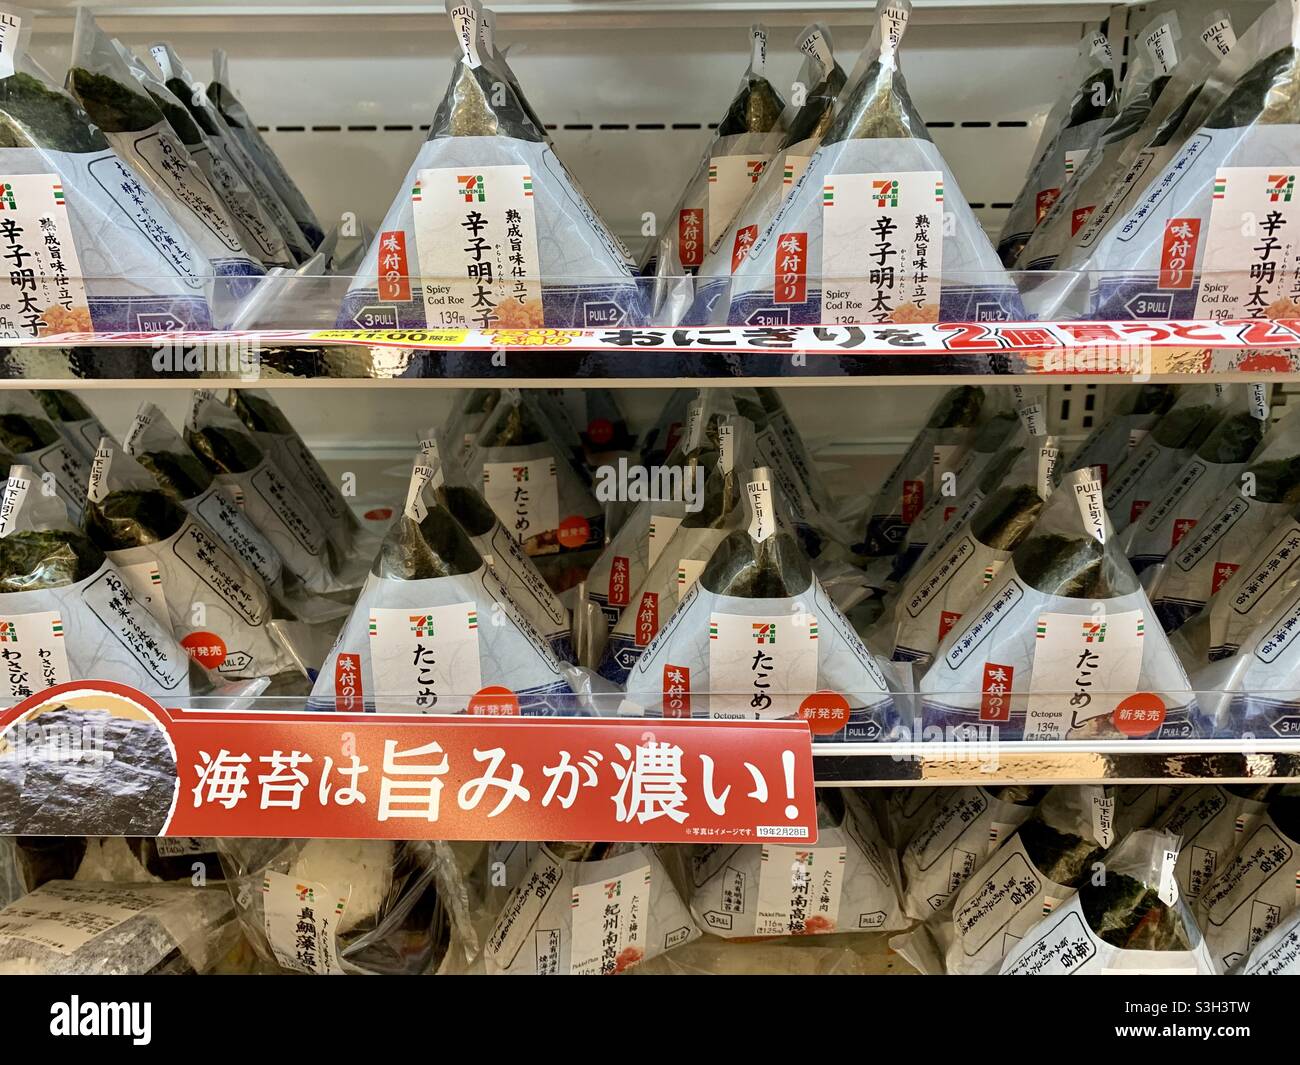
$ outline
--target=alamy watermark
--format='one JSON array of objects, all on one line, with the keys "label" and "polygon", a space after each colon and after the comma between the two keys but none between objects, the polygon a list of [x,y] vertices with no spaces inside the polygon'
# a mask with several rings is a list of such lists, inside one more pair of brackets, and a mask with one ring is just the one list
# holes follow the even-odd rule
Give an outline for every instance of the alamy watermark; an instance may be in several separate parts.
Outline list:
[{"label": "alamy watermark", "polygon": [[617,502],[682,502],[687,513],[697,513],[703,508],[705,476],[703,467],[698,464],[687,468],[672,466],[645,466],[628,462],[625,458],[619,458],[616,464],[601,465],[595,472],[594,489],[596,498],[602,503]]}]

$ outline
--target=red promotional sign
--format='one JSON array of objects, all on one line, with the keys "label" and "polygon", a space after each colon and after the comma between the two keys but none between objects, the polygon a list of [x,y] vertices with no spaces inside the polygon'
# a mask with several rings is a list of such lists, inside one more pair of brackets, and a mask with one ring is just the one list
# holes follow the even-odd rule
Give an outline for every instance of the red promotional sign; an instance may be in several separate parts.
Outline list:
[{"label": "red promotional sign", "polygon": [[0,714],[0,733],[22,757],[22,727],[37,728],[42,711],[73,705],[152,724],[164,731],[176,766],[177,782],[170,810],[157,834],[182,836],[686,842],[814,842],[817,834],[811,735],[806,721],[737,722],[457,716],[320,714],[166,709],[125,684],[89,681],[58,685]]},{"label": "red promotional sign", "polygon": [[405,234],[402,230],[381,232],[379,238],[378,299],[404,302],[411,300],[411,292]]},{"label": "red promotional sign", "polygon": [[704,256],[704,212],[702,208],[684,209],[679,212],[679,257],[682,267],[697,267],[703,264]]},{"label": "red promotional sign", "polygon": [[1163,723],[1166,715],[1166,708],[1162,699],[1155,694],[1143,692],[1129,696],[1120,702],[1112,713],[1112,720],[1117,730],[1126,735],[1134,737],[1147,735],[1158,730]]},{"label": "red promotional sign", "polygon": [[801,719],[808,721],[812,733],[816,735],[831,735],[843,729],[849,722],[851,710],[847,700],[837,692],[829,691],[820,691],[805,698],[799,706],[798,715]]},{"label": "red promotional sign", "polygon": [[780,234],[776,246],[774,270],[774,302],[780,304],[805,303],[807,298],[807,253],[808,241],[806,232]]},{"label": "red promotional sign", "polygon": [[1191,288],[1194,280],[1194,268],[1202,221],[1198,218],[1175,218],[1166,222],[1161,255],[1158,288],[1166,290],[1183,290]]},{"label": "red promotional sign", "polygon": [[1010,697],[1014,675],[1014,667],[990,662],[986,662],[984,667],[980,716],[980,722],[1008,722],[1010,718]]}]

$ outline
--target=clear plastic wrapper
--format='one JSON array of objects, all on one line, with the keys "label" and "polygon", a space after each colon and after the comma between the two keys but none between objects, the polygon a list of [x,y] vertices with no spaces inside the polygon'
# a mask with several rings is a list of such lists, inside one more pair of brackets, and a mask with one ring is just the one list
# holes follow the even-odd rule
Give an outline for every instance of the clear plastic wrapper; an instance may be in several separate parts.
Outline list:
[{"label": "clear plastic wrapper", "polygon": [[767,27],[755,23],[750,29],[750,60],[737,90],[710,143],[665,222],[642,267],[642,274],[656,276],[653,313],[655,321],[676,322],[691,303],[692,277],[702,265],[711,246],[721,241],[786,136],[786,103],[766,76]]},{"label": "clear plastic wrapper", "polygon": [[979,424],[986,395],[980,386],[963,385],[948,390],[931,409],[925,424],[875,495],[867,519],[864,540],[864,553],[869,557],[892,557],[899,553],[908,529],[935,494],[936,480],[960,462],[972,428]]},{"label": "clear plastic wrapper", "polygon": [[0,446],[11,455],[14,463],[28,466],[44,488],[53,490],[64,505],[72,522],[79,522],[84,511],[89,470],[89,462],[80,446],[69,441],[59,425],[48,417],[42,404],[32,394],[16,390],[5,390],[0,396]]},{"label": "clear plastic wrapper", "polygon": [[434,972],[447,960],[452,926],[449,910],[441,895],[436,844],[427,841],[224,839],[217,841],[230,897],[234,901],[242,930],[262,958],[287,971],[317,975],[353,974],[416,975]]},{"label": "clear plastic wrapper", "polygon": [[920,921],[945,910],[958,887],[978,869],[985,859],[1030,816],[1046,791],[1038,787],[1013,786],[994,788],[975,787],[943,788],[929,805],[926,818],[902,850],[903,903],[908,916]]},{"label": "clear plastic wrapper", "polygon": [[206,94],[234,136],[258,165],[263,174],[294,219],[311,247],[316,248],[321,244],[324,234],[316,215],[274,151],[261,135],[256,125],[232,91],[226,52],[219,48],[213,50],[212,61],[213,75],[206,88]]},{"label": "clear plastic wrapper", "polygon": [[421,441],[422,466],[428,470],[434,494],[467,534],[485,561],[507,590],[511,600],[546,640],[556,656],[563,661],[573,661],[574,651],[569,612],[516,540],[506,529],[465,473],[447,434],[441,430],[429,429]]},{"label": "clear plastic wrapper", "polygon": [[759,466],[743,476],[746,525],[728,534],[628,674],[620,715],[656,717],[699,717],[717,720],[772,720],[796,717],[817,692],[828,696],[839,712],[833,728],[818,728],[816,738],[825,741],[868,741],[882,738],[897,724],[899,713],[894,692],[906,690],[906,679],[877,662],[821,585],[791,529],[768,468]]},{"label": "clear plastic wrapper", "polygon": [[1300,503],[1300,417],[1290,411],[1266,430],[1264,439],[1237,480],[1227,484],[1184,533],[1154,577],[1146,582],[1152,603],[1166,631],[1173,631],[1202,609],[1215,594]]},{"label": "clear plastic wrapper", "polygon": [[721,404],[719,418],[713,417],[709,403],[692,403],[685,431],[673,453],[707,452],[708,467],[704,484],[703,505],[697,512],[683,514],[681,521],[670,531],[653,564],[648,564],[641,582],[629,585],[627,604],[612,627],[599,667],[600,675],[618,684],[625,683],[634,665],[673,614],[683,597],[692,589],[715,551],[730,533],[742,527],[745,517],[742,478],[744,469],[752,466],[754,449],[753,423],[746,418],[725,411],[726,403]]},{"label": "clear plastic wrapper", "polygon": [[484,498],[554,590],[560,593],[584,579],[604,544],[604,513],[574,459],[573,450],[581,447],[575,433],[571,442],[533,395],[506,388],[479,430],[464,466],[474,484],[481,483]]},{"label": "clear plastic wrapper", "polygon": [[886,789],[872,788],[862,789],[858,794],[875,813],[877,825],[883,838],[894,851],[900,852],[928,820],[933,807],[940,801],[945,788],[910,786]]},{"label": "clear plastic wrapper", "polygon": [[1193,905],[1266,813],[1268,785],[1207,785],[1180,787],[1171,806],[1151,826],[1178,836],[1182,845],[1174,872],[1183,898]]},{"label": "clear plastic wrapper", "polygon": [[57,389],[34,389],[32,394],[47,416],[67,442],[87,465],[91,462],[100,440],[110,435],[102,424],[77,396],[69,391]]},{"label": "clear plastic wrapper", "polygon": [[314,245],[305,235],[258,162],[245,148],[243,143],[207,95],[204,86],[189,71],[174,48],[166,42],[157,42],[149,46],[149,52],[161,72],[165,85],[188,110],[191,117],[211,143],[213,152],[234,169],[242,180],[254,193],[259,204],[276,227],[296,261],[304,262],[312,256]]},{"label": "clear plastic wrapper", "polygon": [[1122,533],[1144,513],[1153,500],[1164,494],[1171,480],[1204,442],[1217,425],[1223,413],[1225,394],[1223,385],[1189,385],[1181,388],[1173,404],[1148,431],[1130,429],[1130,436],[1136,438],[1128,453],[1106,481],[1104,499],[1113,526],[1117,533]]},{"label": "clear plastic wrapper", "polygon": [[[18,336],[71,331],[149,331],[167,328],[209,329],[213,327],[207,260],[132,166],[115,152],[108,140],[70,95],[62,91],[28,54],[33,15],[21,7],[6,5],[2,12],[14,27],[13,73],[0,80],[0,159],[20,226],[11,239],[26,256],[23,263],[40,279],[35,294],[12,287],[5,302]],[[45,225],[51,229],[49,241],[35,238]]]},{"label": "clear plastic wrapper", "polygon": [[199,886],[222,881],[223,877],[215,839],[171,836],[151,838],[145,837],[87,836],[84,840],[85,849],[73,879],[80,881],[124,883],[157,883],[183,881]]},{"label": "clear plastic wrapper", "polygon": [[[1268,406],[1266,384],[1233,385],[1214,428],[1137,521],[1119,538],[1135,572],[1140,576],[1175,552],[1182,558],[1190,545],[1203,544],[1208,531],[1211,540],[1208,546],[1188,557],[1193,568],[1216,542],[1213,529],[1197,528],[1199,521],[1211,518],[1206,509],[1215,511],[1210,524],[1214,527],[1225,504],[1235,512],[1239,507],[1219,497],[1234,492],[1241,498],[1239,478],[1255,458],[1264,458],[1261,446],[1269,439]],[[1260,468],[1264,492],[1286,492],[1289,480],[1287,462],[1268,461]],[[1271,457],[1280,460],[1294,445],[1286,431],[1273,432],[1278,454]],[[1280,519],[1285,508],[1261,498],[1259,514],[1266,512]],[[1156,573],[1144,575],[1144,582],[1150,588]]]},{"label": "clear plastic wrapper", "polygon": [[928,661],[949,631],[984,593],[1015,550],[1030,533],[1053,488],[1055,468],[1060,454],[1056,436],[1031,437],[1001,478],[1002,484],[990,492],[965,522],[955,516],[945,533],[943,546],[904,581],[895,602],[891,658],[898,661]]},{"label": "clear plastic wrapper", "polygon": [[223,157],[218,146],[193,117],[183,101],[163,81],[156,67],[150,66],[115,39],[111,43],[133,76],[164,117],[173,134],[182,142],[190,158],[202,171],[233,222],[245,250],[259,259],[268,269],[293,267],[295,259],[280,231],[258,200],[256,194],[235,168]]},{"label": "clear plastic wrapper", "polygon": [[1300,975],[1300,908],[1292,912],[1258,942],[1242,965],[1233,972],[1237,975]]},{"label": "clear plastic wrapper", "polygon": [[572,713],[576,702],[564,668],[541,635],[512,600],[507,588],[436,492],[429,468],[417,464],[412,474],[405,508],[383,541],[370,574],[312,690],[308,709],[420,713],[492,712],[487,705],[512,705],[517,714]]},{"label": "clear plastic wrapper", "polygon": [[191,659],[173,637],[169,623],[158,620],[132,592],[130,582],[85,535],[74,530],[59,499],[43,494],[41,483],[28,466],[11,466],[0,507],[0,603],[14,636],[7,643],[8,685],[1,694],[11,704],[45,687],[88,677],[124,682],[164,702],[187,698],[191,691]]},{"label": "clear plastic wrapper", "polygon": [[889,945],[925,974],[974,975],[996,971],[1008,951],[1045,916],[1074,895],[1080,881],[1095,874],[1115,836],[1115,790],[1092,785],[1053,787],[1033,812],[954,892],[950,905],[909,934],[894,938]]},{"label": "clear plastic wrapper", "polygon": [[1105,33],[1097,29],[1082,36],[1077,57],[1066,77],[1067,92],[1056,101],[1048,115],[1025,182],[1011,208],[998,240],[998,253],[1008,266],[1016,261],[1036,228],[1062,193],[1077,166],[1081,165],[1118,112],[1115,90],[1116,73],[1113,53]]},{"label": "clear plastic wrapper", "polygon": [[274,608],[269,590],[254,571],[227,549],[210,526],[161,488],[150,472],[107,438],[101,442],[92,465],[84,529],[87,536],[115,566],[135,596],[188,649],[219,676],[232,679],[254,679],[296,670],[296,660],[271,624]]},{"label": "clear plastic wrapper", "polygon": [[691,910],[699,927],[724,938],[897,931],[908,923],[899,900],[900,877],[895,853],[884,844],[869,809],[849,793],[823,788],[818,795],[818,839],[816,845],[694,845],[673,850],[682,862],[691,894]]},{"label": "clear plastic wrapper", "polygon": [[1178,395],[1176,387],[1162,384],[1142,384],[1124,389],[1121,399],[1089,435],[1063,467],[1062,474],[1090,467],[1098,468],[1103,485],[1107,485],[1111,473],[1117,470],[1174,404]]},{"label": "clear plastic wrapper", "polygon": [[[1022,541],[982,596],[944,640],[919,685],[922,725],[974,736],[990,730],[1003,739],[1061,740],[1093,736],[1145,735],[1175,737],[1195,735],[1205,729],[1186,675],[1157,621],[1152,606],[1116,541],[1103,505],[1099,470],[1087,469],[1069,473],[1052,494],[1029,537]],[[1125,702],[1133,693],[1145,693],[1140,708]]]},{"label": "clear plastic wrapper", "polygon": [[1000,970],[1002,975],[1126,974],[1175,975],[1212,974],[1215,970],[1207,945],[1186,902],[1182,899],[1172,870],[1180,848],[1177,836],[1166,833],[1142,829],[1124,838],[1106,856],[1104,877],[1082,879],[1075,895],[1033,926],[1005,957]]},{"label": "clear plastic wrapper", "polygon": [[758,325],[1017,320],[1025,317],[1019,294],[913,106],[898,65],[898,51],[911,7],[902,0],[884,7],[879,53],[849,92],[803,174],[730,277],[696,284],[696,302],[709,306],[709,324]]},{"label": "clear plastic wrapper", "polygon": [[115,151],[163,204],[202,258],[196,265],[202,274],[215,276],[211,305],[219,327],[231,321],[240,302],[250,293],[265,270],[259,259],[244,248],[240,231],[204,173],[175,134],[164,115],[85,7],[77,10],[68,87]]},{"label": "clear plastic wrapper", "polygon": [[[1016,265],[1020,269],[1049,270],[1101,205],[1122,193],[1115,191],[1141,182],[1149,172],[1159,142],[1166,142],[1191,106],[1210,72],[1237,41],[1230,16],[1223,10],[1216,10],[1198,21],[1186,16],[1181,25],[1176,10],[1158,13],[1134,36],[1134,54],[1119,97],[1119,115],[1106,127],[1095,148],[1077,165],[1062,193],[1050,207],[1019,254]],[[1192,31],[1183,36],[1180,26]]]},{"label": "clear plastic wrapper", "polygon": [[654,846],[627,844],[543,844],[538,847],[488,935],[477,967],[490,974],[587,975],[615,975],[701,936]]},{"label": "clear plastic wrapper", "polygon": [[1231,858],[1224,862],[1196,900],[1196,913],[1217,972],[1223,972],[1243,961],[1257,944],[1296,908],[1296,881],[1300,873],[1300,796],[1282,795],[1272,799],[1265,814],[1259,815],[1252,828],[1244,831]]},{"label": "clear plastic wrapper", "polygon": [[[477,10],[470,4],[457,4],[449,12],[463,53],[422,145],[344,299],[338,317],[339,327],[353,327],[359,314],[379,308],[390,326],[603,327],[641,323],[646,317],[643,298],[622,248],[568,175],[510,87],[481,58]],[[509,271],[493,270],[499,254]]]},{"label": "clear plastic wrapper", "polygon": [[51,881],[0,911],[0,975],[181,975],[207,972],[237,945],[238,929],[228,895],[222,888],[201,888],[171,884],[129,884]]},{"label": "clear plastic wrapper", "polygon": [[364,576],[364,567],[339,551],[317,520],[313,506],[306,500],[311,486],[302,484],[299,470],[281,465],[277,451],[259,441],[256,433],[245,426],[237,413],[208,390],[195,390],[183,433],[185,442],[218,484],[232,493],[248,519],[273,546],[285,566],[312,594],[343,592],[359,586]]}]

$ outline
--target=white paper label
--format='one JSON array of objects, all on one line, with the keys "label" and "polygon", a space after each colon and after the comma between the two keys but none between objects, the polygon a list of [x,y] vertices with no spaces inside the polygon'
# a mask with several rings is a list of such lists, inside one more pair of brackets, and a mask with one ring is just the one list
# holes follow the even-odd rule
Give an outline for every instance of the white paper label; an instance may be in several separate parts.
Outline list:
[{"label": "white paper label", "polygon": [[710,707],[711,717],[733,719],[775,719],[794,715],[805,696],[817,690],[818,642],[818,619],[806,614],[742,615],[715,613],[710,618],[709,661]]},{"label": "white paper label", "polygon": [[614,975],[637,964],[645,956],[652,869],[648,864],[612,880],[574,886],[572,896],[572,943],[570,970],[573,975]]},{"label": "white paper label", "polygon": [[124,885],[107,885],[55,882],[46,884],[21,899],[21,906],[13,905],[0,913],[0,943],[15,939],[42,946],[67,957],[98,936],[161,904],[164,900],[146,886]]},{"label": "white paper label", "polygon": [[755,934],[762,936],[780,936],[831,932],[836,929],[846,857],[846,847],[821,847],[763,846],[760,865]]},{"label": "white paper label", "polygon": [[1041,404],[1036,403],[1020,407],[1017,412],[1026,432],[1031,436],[1035,437],[1045,435],[1047,430],[1046,417]]},{"label": "white paper label", "polygon": [[15,73],[14,60],[19,39],[22,21],[21,17],[12,13],[0,13],[0,78],[7,78]]},{"label": "white paper label", "polygon": [[480,41],[479,12],[475,5],[467,4],[457,4],[448,11],[453,27],[454,32],[462,48],[463,62],[471,68],[476,68],[481,65],[479,50]]},{"label": "white paper label", "polygon": [[336,931],[347,908],[351,890],[335,892],[319,882],[302,880],[267,870],[262,888],[265,934],[278,963],[283,967],[294,971],[319,975],[340,975],[344,973],[337,958]]},{"label": "white paper label", "polygon": [[1050,497],[1055,485],[1055,473],[1060,457],[1060,449],[1055,447],[1045,447],[1039,447],[1038,458],[1036,491],[1040,498],[1045,501]]},{"label": "white paper label", "polygon": [[12,701],[17,701],[34,693],[72,680],[65,649],[63,624],[59,613],[55,611],[0,615],[0,680]]},{"label": "white paper label", "polygon": [[1201,34],[1202,41],[1212,54],[1225,57],[1235,45],[1237,39],[1230,19],[1226,17],[1216,21],[1205,28]]},{"label": "white paper label", "polygon": [[197,837],[158,837],[155,842],[157,852],[159,856],[167,858],[182,857],[215,852],[216,848],[215,842],[209,838]]},{"label": "white paper label", "polygon": [[813,27],[798,40],[798,47],[801,52],[815,59],[819,64],[824,75],[833,69],[834,61],[831,49],[822,30]]},{"label": "white paper label", "polygon": [[718,426],[719,446],[719,469],[724,475],[730,473],[734,469],[735,455],[735,428],[733,423],[723,422]]},{"label": "white paper label", "polygon": [[1161,75],[1168,75],[1177,62],[1172,23],[1165,22],[1147,35],[1144,42],[1156,71]]},{"label": "white paper label", "polygon": [[1268,384],[1252,383],[1249,386],[1249,405],[1252,416],[1261,421],[1268,421],[1270,410],[1269,395],[1272,387]]},{"label": "white paper label", "polygon": [[183,144],[168,129],[158,129],[144,135],[116,134],[113,139],[128,139],[134,154],[170,194],[169,207],[183,206],[228,252],[243,254],[242,245],[230,219],[204,174],[193,162]]},{"label": "white paper label", "polygon": [[648,532],[648,558],[647,569],[653,569],[663,550],[682,522],[682,517],[673,515],[651,514]]},{"label": "white paper label", "polygon": [[884,9],[880,14],[881,41],[880,45],[882,65],[892,68],[894,57],[907,27],[910,14],[910,8],[899,6],[892,6]]},{"label": "white paper label", "polygon": [[0,175],[0,254],[9,267],[0,272],[0,338],[9,339],[34,337],[43,333],[88,332],[93,328],[60,176],[55,174]]},{"label": "white paper label", "polygon": [[679,600],[692,588],[699,578],[707,564],[707,560],[700,560],[683,558],[678,561],[677,578],[678,596]]},{"label": "white paper label", "polygon": [[413,712],[453,712],[466,709],[468,699],[482,688],[477,611],[473,601],[425,608],[371,608],[369,626],[371,667],[376,696],[391,706],[400,705]]},{"label": "white paper label", "polygon": [[751,512],[751,519],[748,530],[750,537],[756,542],[761,543],[776,532],[775,516],[773,511],[772,488],[770,479],[763,478],[749,483],[747,489]]},{"label": "white paper label", "polygon": [[1106,541],[1106,517],[1103,498],[1103,487],[1100,479],[1092,479],[1074,484],[1073,488],[1080,515],[1087,533],[1104,545]]},{"label": "white paper label", "polygon": [[837,323],[933,322],[938,320],[943,236],[943,174],[939,171],[862,174],[832,174],[825,177],[823,193],[822,305],[823,321]]},{"label": "white paper label", "polygon": [[158,620],[161,626],[171,632],[172,626],[164,594],[161,575],[157,563],[150,561],[129,565],[117,565],[118,571],[125,580],[128,587],[137,600]]},{"label": "white paper label", "polygon": [[751,28],[751,69],[756,74],[761,74],[765,68],[767,49],[767,31],[761,24],[753,24]]},{"label": "white paper label", "polygon": [[1178,854],[1178,850],[1167,850],[1163,852],[1158,889],[1158,898],[1168,906],[1173,907],[1177,900],[1177,884],[1175,873]]},{"label": "white paper label", "polygon": [[707,234],[710,248],[721,239],[757,183],[771,155],[759,154],[711,157],[709,166],[708,179]]},{"label": "white paper label", "polygon": [[470,326],[483,329],[539,327],[544,324],[531,170],[523,165],[475,167],[468,166],[421,170],[411,193],[417,254],[427,320],[431,326]]},{"label": "white paper label", "polygon": [[[1204,248],[1195,317],[1213,319],[1286,317],[1292,315],[1300,289],[1300,215],[1295,197],[1296,172],[1282,166],[1266,167],[1222,167],[1216,174],[1209,221],[1200,241]],[[1243,227],[1242,218],[1255,218],[1255,226]]]},{"label": "white paper label", "polygon": [[1025,733],[1025,739],[1046,740],[1064,739],[1074,729],[1095,718],[1110,714],[1122,694],[1135,692],[1140,673],[1143,654],[1143,614],[1141,610],[1092,615],[1046,613],[1038,616]]},{"label": "white paper label", "polygon": [[1115,809],[1116,801],[1113,796],[1108,797],[1101,786],[1090,787],[1090,802],[1093,838],[1105,848],[1109,848],[1115,840]]},{"label": "white paper label", "polygon": [[520,542],[557,529],[560,523],[557,474],[554,458],[543,457],[519,462],[492,462],[483,464],[484,498],[507,530]]},{"label": "white paper label", "polygon": [[1130,430],[1128,440],[1128,451],[1132,452],[1144,441],[1149,434],[1149,429],[1134,428]]}]

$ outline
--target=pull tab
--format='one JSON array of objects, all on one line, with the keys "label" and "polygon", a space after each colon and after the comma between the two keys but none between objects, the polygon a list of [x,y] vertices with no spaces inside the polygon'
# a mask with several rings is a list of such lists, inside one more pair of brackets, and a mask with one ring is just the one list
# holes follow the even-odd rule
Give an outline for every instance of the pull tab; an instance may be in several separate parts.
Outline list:
[{"label": "pull tab", "polygon": [[22,20],[20,15],[7,11],[0,11],[0,78],[12,76],[15,72],[15,59],[20,39]]},{"label": "pull tab", "polygon": [[756,542],[761,543],[772,535],[776,527],[772,496],[771,471],[765,467],[754,469],[753,478],[746,486],[752,514],[748,532],[751,538]]},{"label": "pull tab", "polygon": [[800,52],[816,60],[822,69],[823,75],[827,75],[833,70],[834,62],[832,51],[824,33],[818,25],[811,25],[805,29],[798,41],[798,48]]},{"label": "pull tab", "polygon": [[1116,801],[1114,796],[1107,796],[1104,786],[1090,785],[1085,788],[1090,809],[1093,838],[1104,848],[1110,848],[1115,840],[1115,811]]},{"label": "pull tab", "polygon": [[113,458],[113,450],[102,441],[96,450],[92,464],[88,484],[87,497],[91,503],[100,503],[109,494],[108,487],[108,476]]},{"label": "pull tab", "polygon": [[1086,472],[1086,479],[1076,482],[1073,487],[1078,508],[1086,531],[1104,546],[1106,542],[1106,518],[1103,501],[1102,484],[1097,467],[1090,467]]},{"label": "pull tab", "polygon": [[1113,53],[1107,35],[1098,31],[1092,35],[1090,43],[1090,53],[1094,56],[1104,65],[1108,67],[1113,66]]},{"label": "pull tab", "polygon": [[479,5],[480,33],[480,39],[483,55],[490,58],[495,54],[495,14],[486,8]]},{"label": "pull tab", "polygon": [[1034,403],[1019,408],[1017,412],[1026,431],[1031,437],[1040,437],[1046,434],[1046,418],[1041,404]]},{"label": "pull tab", "polygon": [[1269,396],[1269,384],[1253,383],[1249,385],[1249,398],[1251,415],[1261,421],[1267,421],[1270,413]]},{"label": "pull tab", "polygon": [[26,466],[14,466],[9,469],[3,492],[0,496],[0,537],[8,536],[14,529],[14,520],[22,508],[32,483],[32,470]]},{"label": "pull tab", "polygon": [[683,453],[688,454],[698,450],[702,443],[703,429],[703,400],[694,400],[688,406],[686,431],[683,438]]},{"label": "pull tab", "polygon": [[418,463],[413,469],[404,508],[405,516],[418,523],[423,521],[429,510],[422,499],[423,489],[433,475],[433,468]]},{"label": "pull tab", "polygon": [[1040,498],[1045,502],[1049,499],[1055,485],[1055,474],[1061,453],[1060,448],[1053,443],[1046,443],[1039,447],[1036,491]]},{"label": "pull tab", "polygon": [[465,3],[454,5],[448,13],[454,30],[461,45],[463,56],[462,61],[472,69],[481,66],[479,51],[480,46],[478,13],[472,4]]},{"label": "pull tab", "polygon": [[142,435],[153,423],[158,414],[158,408],[153,403],[145,403],[137,412],[123,441],[123,445],[128,454],[135,454],[138,446],[139,439]]},{"label": "pull tab", "polygon": [[178,75],[174,72],[168,48],[165,44],[154,44],[149,47],[150,53],[161,71],[164,81],[170,80]]},{"label": "pull tab", "polygon": [[751,58],[750,69],[756,75],[762,75],[765,69],[767,45],[767,30],[762,24],[752,24],[751,29]]},{"label": "pull tab", "polygon": [[881,33],[880,50],[880,61],[882,66],[891,70],[896,68],[896,54],[906,31],[910,15],[910,6],[892,5],[885,8],[880,14],[880,29]]},{"label": "pull tab", "polygon": [[1168,75],[1176,65],[1178,60],[1175,46],[1177,22],[1171,19],[1163,22],[1147,35],[1144,42],[1155,68],[1160,75]]},{"label": "pull tab", "polygon": [[1178,851],[1174,849],[1164,849],[1162,853],[1161,865],[1157,893],[1161,901],[1167,906],[1171,907],[1175,905],[1178,895],[1177,881],[1175,875]]},{"label": "pull tab", "polygon": [[731,472],[734,467],[735,455],[735,425],[728,421],[719,424],[719,469],[725,475]]},{"label": "pull tab", "polygon": [[1229,15],[1224,10],[1217,10],[1211,14],[1211,21],[1201,33],[1201,41],[1210,51],[1212,55],[1222,57],[1228,55],[1235,46],[1237,38]]}]

